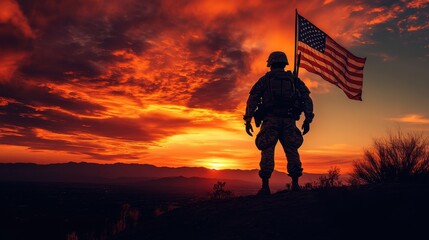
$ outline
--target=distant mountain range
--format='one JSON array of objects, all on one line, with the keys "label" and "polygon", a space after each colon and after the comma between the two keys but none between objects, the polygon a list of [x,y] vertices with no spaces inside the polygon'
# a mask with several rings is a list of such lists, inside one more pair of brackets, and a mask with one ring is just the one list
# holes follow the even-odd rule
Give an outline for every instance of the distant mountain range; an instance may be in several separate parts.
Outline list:
[{"label": "distant mountain range", "polygon": [[[201,167],[181,167],[177,168],[165,167],[159,167],[147,164],[126,164],[122,163],[108,164],[101,164],[81,162],[80,163],[72,162],[67,163],[50,164],[44,165],[32,163],[0,163],[0,181],[45,181],[74,182],[94,182],[117,181],[128,182],[126,181],[146,180],[181,176],[188,178],[194,177],[203,178],[209,178],[222,180],[233,179],[251,182],[259,182],[258,170],[241,170],[237,169],[219,170],[214,170]],[[274,171],[271,181],[285,183],[290,182],[290,177],[285,173]],[[313,174],[303,173],[302,182],[312,181],[318,178],[322,174]]]},{"label": "distant mountain range", "polygon": [[[165,167],[158,167],[153,165],[143,164],[126,164],[122,163],[108,164],[101,164],[81,162],[71,162],[67,163],[50,164],[44,165],[32,163],[0,163],[0,181],[39,182],[89,183],[129,184],[143,186],[158,186],[158,189],[167,190],[179,189],[182,191],[198,191],[203,189],[208,190],[212,185],[218,181],[223,181],[227,182],[227,187],[247,191],[254,190],[260,187],[260,179],[258,175],[258,170],[214,170],[201,167],[181,167],[177,168]],[[272,176],[271,183],[272,188],[277,189],[284,188],[285,184],[290,182],[290,177],[285,173],[275,171]],[[305,173],[301,178],[302,183],[315,181],[322,174],[309,174]]]}]

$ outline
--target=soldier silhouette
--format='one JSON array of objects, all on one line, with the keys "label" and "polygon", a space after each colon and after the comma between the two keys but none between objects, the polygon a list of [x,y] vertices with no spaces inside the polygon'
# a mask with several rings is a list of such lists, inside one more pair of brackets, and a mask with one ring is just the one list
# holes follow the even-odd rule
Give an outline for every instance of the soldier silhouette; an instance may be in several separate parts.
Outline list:
[{"label": "soldier silhouette", "polygon": [[[309,95],[310,91],[301,80],[290,71],[285,71],[288,60],[284,52],[277,51],[270,54],[267,61],[267,67],[270,67],[270,71],[260,78],[251,89],[247,103],[245,114],[243,118],[245,121],[245,128],[248,135],[252,136],[253,128],[251,122],[252,116],[258,128],[262,120],[262,125],[255,141],[257,147],[261,152],[261,156],[259,176],[262,180],[262,188],[259,190],[258,195],[270,195],[269,180],[274,169],[274,153],[277,142],[280,141],[286,155],[288,175],[292,178],[292,190],[296,191],[300,189],[298,180],[303,170],[298,151],[303,142],[303,137],[310,129],[310,124],[314,118],[312,100]],[[302,112],[306,116],[302,126],[303,133],[296,127],[296,121],[299,119]]]}]

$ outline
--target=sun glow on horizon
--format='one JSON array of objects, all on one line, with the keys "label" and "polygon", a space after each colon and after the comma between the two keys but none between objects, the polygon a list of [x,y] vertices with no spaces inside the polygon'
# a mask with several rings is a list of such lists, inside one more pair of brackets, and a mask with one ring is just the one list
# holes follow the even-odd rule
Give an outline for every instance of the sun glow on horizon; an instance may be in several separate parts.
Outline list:
[{"label": "sun glow on horizon", "polygon": [[214,170],[236,169],[239,169],[240,166],[232,161],[233,160],[228,158],[214,157],[208,157],[210,158],[199,159],[195,161],[196,163],[197,164],[202,166],[202,167]]},{"label": "sun glow on horizon", "polygon": [[206,164],[206,168],[207,168],[215,170],[227,169],[228,168],[225,163],[219,162],[219,160],[217,159],[208,159]]}]

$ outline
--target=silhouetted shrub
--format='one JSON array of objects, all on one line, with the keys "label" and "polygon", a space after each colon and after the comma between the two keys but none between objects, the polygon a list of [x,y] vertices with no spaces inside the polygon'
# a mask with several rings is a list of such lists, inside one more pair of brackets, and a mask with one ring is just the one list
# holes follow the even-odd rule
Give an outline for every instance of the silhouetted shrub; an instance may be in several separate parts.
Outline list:
[{"label": "silhouetted shrub", "polygon": [[388,137],[374,140],[372,148],[365,150],[363,159],[359,161],[354,162],[354,169],[352,174],[352,178],[363,183],[382,183],[408,181],[423,180],[428,180],[429,172],[429,151],[428,138],[420,134],[412,133],[404,134],[399,131],[397,134],[389,134]]},{"label": "silhouetted shrub", "polygon": [[351,187],[360,187],[358,186],[362,185],[363,181],[357,178],[352,176],[353,177],[348,178],[347,181],[348,185]]},{"label": "silhouetted shrub", "polygon": [[229,199],[233,197],[233,192],[229,190],[225,190],[224,188],[226,184],[226,182],[221,182],[219,181],[215,184],[214,184],[212,192],[210,194],[210,198],[213,200],[225,199]]},{"label": "silhouetted shrub", "polygon": [[[329,169],[326,175],[321,176],[316,180],[312,182],[307,182],[302,186],[301,187],[302,190],[308,190],[308,191],[320,189],[325,189],[335,187],[343,186],[342,182],[340,179],[341,174],[340,173],[341,169],[335,166]],[[289,191],[291,188],[291,184],[287,182],[286,187]]]},{"label": "silhouetted shrub", "polygon": [[337,187],[342,185],[342,181],[340,179],[340,168],[339,168],[335,166],[333,167],[332,167],[328,170],[328,174],[325,176],[320,176],[318,179],[314,184],[317,188],[328,188]]},{"label": "silhouetted shrub", "polygon": [[304,190],[313,190],[314,188],[314,184],[310,182],[307,182],[307,184],[306,182],[302,188]]}]

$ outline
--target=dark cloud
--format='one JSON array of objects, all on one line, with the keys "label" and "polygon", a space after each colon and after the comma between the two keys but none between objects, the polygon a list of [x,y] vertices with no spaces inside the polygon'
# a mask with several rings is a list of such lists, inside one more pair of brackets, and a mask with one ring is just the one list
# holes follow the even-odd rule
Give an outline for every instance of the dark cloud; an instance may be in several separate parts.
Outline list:
[{"label": "dark cloud", "polygon": [[10,103],[5,106],[0,106],[0,114],[5,114],[0,120],[2,124],[32,129],[37,128],[43,129],[52,132],[62,134],[73,134],[86,133],[109,138],[137,141],[151,142],[178,132],[177,128],[182,128],[190,124],[190,120],[182,118],[177,118],[169,116],[153,115],[143,116],[137,119],[122,117],[100,118],[87,118],[75,116],[51,109],[43,110],[39,110],[22,104],[14,103]]},{"label": "dark cloud", "polygon": [[[67,98],[53,92],[51,88],[44,86],[28,86],[30,85],[23,86],[16,83],[4,83],[0,85],[0,96],[6,98],[13,99],[18,102],[34,106],[41,107],[56,107],[79,114],[93,115],[97,115],[101,111],[107,110],[106,108],[98,104],[86,101],[79,99]],[[9,114],[13,114],[13,112],[6,112]]]},{"label": "dark cloud", "polygon": [[[17,130],[10,135],[6,131],[0,135],[0,144],[27,146],[34,149],[59,150],[74,153],[85,154],[98,159],[107,159],[122,158],[133,159],[138,156],[132,153],[128,154],[103,154],[102,150],[106,148],[102,141],[97,141],[98,136],[124,142],[144,142],[149,143],[180,132],[186,126],[190,125],[191,120],[177,117],[169,117],[153,114],[134,119],[124,117],[100,118],[102,119],[78,117],[54,110],[38,110],[32,107],[17,103],[9,103],[4,106],[0,106],[0,126],[9,128],[12,127]],[[49,133],[61,134],[63,139],[48,139],[43,136],[38,136],[35,132],[39,129],[46,131]],[[94,136],[92,143],[77,141],[75,138],[79,139],[82,134],[86,136]],[[70,138],[64,137],[68,135]]]},{"label": "dark cloud", "polygon": [[94,159],[103,160],[128,159],[137,159],[138,155],[133,153],[127,154],[114,154],[102,153],[105,147],[102,143],[96,144],[92,143],[78,144],[75,142],[67,140],[55,139],[56,140],[42,138],[36,135],[35,131],[31,131],[33,130],[26,128],[24,129],[20,129],[16,134],[18,135],[4,135],[0,137],[0,143],[10,145],[23,146],[36,150],[41,150],[62,151],[74,154],[83,155],[81,154],[87,155]]},{"label": "dark cloud", "polygon": [[[157,1],[152,1],[145,3],[136,2],[119,4],[114,1],[110,2],[111,6],[101,3],[86,1],[62,1],[58,2],[42,1],[36,4],[23,0],[21,7],[28,14],[30,23],[39,33],[39,37],[33,41],[34,47],[31,57],[21,66],[21,72],[30,77],[42,77],[44,81],[48,80],[55,81],[66,81],[65,72],[73,72],[76,76],[94,78],[102,75],[106,64],[119,61],[118,57],[112,55],[112,51],[126,49],[139,53],[148,48],[144,36],[127,34],[137,25],[150,26],[147,20],[155,21],[153,12],[143,11],[151,4],[155,10]],[[154,36],[155,30],[150,36]],[[92,9],[90,14],[88,9]],[[149,14],[143,16],[142,13]]]},{"label": "dark cloud", "polygon": [[197,90],[192,96],[188,104],[189,107],[206,108],[213,109],[221,111],[225,111],[230,110],[232,106],[236,106],[237,102],[231,98],[231,92],[235,84],[234,80],[229,78],[221,79],[216,81],[212,81],[203,85],[202,87],[197,89]]},{"label": "dark cloud", "polygon": [[65,140],[56,140],[44,139],[37,136],[35,132],[30,129],[26,128],[18,131],[19,136],[17,135],[3,135],[0,139],[0,143],[4,144],[22,146],[26,146],[32,149],[54,150],[57,151],[66,151],[72,153],[80,154],[82,152],[90,152],[97,148],[102,148],[102,145],[96,145],[92,144],[80,145],[73,144],[72,142]]},{"label": "dark cloud", "polygon": [[238,102],[234,97],[235,86],[238,79],[249,73],[250,69],[250,60],[249,53],[241,49],[241,45],[244,37],[239,35],[234,37],[235,34],[226,26],[217,32],[209,31],[202,40],[197,41],[193,40],[188,43],[193,52],[200,53],[210,53],[205,55],[197,55],[194,60],[204,66],[209,66],[214,65],[219,66],[208,73],[204,72],[200,73],[205,75],[209,80],[194,92],[188,102],[188,107],[194,107],[205,108],[223,111],[233,110],[237,106]]},{"label": "dark cloud", "polygon": [[32,46],[32,42],[30,38],[23,32],[18,28],[9,22],[5,22],[7,23],[0,23],[0,48],[2,52],[3,55],[5,50],[6,51],[10,52],[17,51],[21,52],[22,51],[28,51],[30,50]]}]

